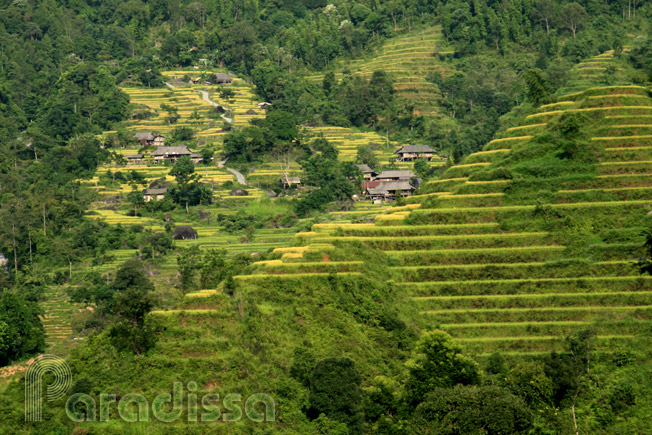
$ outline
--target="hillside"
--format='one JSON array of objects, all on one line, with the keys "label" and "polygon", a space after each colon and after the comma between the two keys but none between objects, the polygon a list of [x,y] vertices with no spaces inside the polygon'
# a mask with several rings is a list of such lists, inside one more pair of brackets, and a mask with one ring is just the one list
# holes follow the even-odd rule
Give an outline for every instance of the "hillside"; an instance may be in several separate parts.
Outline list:
[{"label": "hillside", "polygon": [[[279,281],[338,273],[353,274],[361,272],[361,259],[340,254],[343,247],[360,245],[381,250],[393,260],[394,286],[410,295],[421,311],[416,321],[423,330],[439,328],[451,333],[472,353],[485,356],[497,350],[512,355],[542,354],[563,346],[561,338],[573,331],[589,328],[597,331],[600,350],[612,352],[631,347],[648,323],[652,312],[652,282],[634,266],[643,242],[642,231],[649,228],[652,187],[648,166],[652,158],[651,133],[652,103],[647,87],[629,85],[595,87],[556,97],[556,102],[541,106],[536,112],[524,116],[521,125],[508,129],[479,152],[447,170],[442,178],[428,183],[402,207],[396,207],[376,216],[373,223],[334,223],[313,225],[311,232],[298,234],[297,248],[278,249],[278,260],[264,262],[253,275],[238,278],[247,281]],[[563,136],[565,124],[582,123],[577,136]],[[610,63],[614,54],[607,53],[590,62]],[[582,64],[578,80],[587,80]]]},{"label": "hillside", "polygon": [[[403,101],[414,106],[415,110],[421,115],[439,117],[443,116],[443,112],[438,108],[441,95],[436,85],[425,80],[429,73],[445,73],[451,68],[440,60],[440,56],[453,53],[446,43],[442,35],[441,26],[433,26],[418,29],[390,38],[384,42],[378,49],[364,57],[350,60],[342,60],[331,67],[335,74],[336,79],[340,80],[345,73],[366,77],[370,77],[374,71],[384,71],[390,74],[394,80],[394,86],[398,97]],[[324,73],[307,76],[310,79],[320,83],[323,79]]]}]

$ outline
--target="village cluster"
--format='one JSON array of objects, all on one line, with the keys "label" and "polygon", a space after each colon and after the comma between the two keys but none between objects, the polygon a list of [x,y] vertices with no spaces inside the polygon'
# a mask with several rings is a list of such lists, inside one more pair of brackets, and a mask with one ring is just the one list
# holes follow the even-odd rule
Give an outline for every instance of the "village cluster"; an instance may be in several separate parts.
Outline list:
[{"label": "village cluster", "polygon": [[[366,164],[356,164],[363,175],[363,196],[354,195],[353,200],[366,199],[378,203],[394,200],[398,197],[408,197],[419,187],[421,181],[411,170],[384,170],[378,173]],[[173,146],[165,146],[165,136],[151,132],[138,132],[133,135],[143,147],[155,147],[156,149],[149,154],[151,163],[155,165],[173,164],[181,158],[188,156],[196,164],[203,160],[201,153],[191,151],[185,145]],[[436,156],[435,150],[426,145],[405,145],[395,152],[397,162],[409,162],[419,160],[432,161]],[[144,190],[145,201],[158,200],[163,198],[166,193],[167,188],[157,188]],[[283,176],[279,181],[283,188],[300,187],[302,183],[301,178],[297,176]],[[148,163],[144,153],[124,155],[128,165],[139,165]]]}]

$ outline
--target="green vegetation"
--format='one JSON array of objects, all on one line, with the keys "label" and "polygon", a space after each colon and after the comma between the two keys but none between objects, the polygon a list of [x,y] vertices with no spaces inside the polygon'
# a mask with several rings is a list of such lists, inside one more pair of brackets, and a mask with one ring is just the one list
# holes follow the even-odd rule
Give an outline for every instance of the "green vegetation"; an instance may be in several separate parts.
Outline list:
[{"label": "green vegetation", "polygon": [[[652,102],[648,86],[651,72],[648,5],[549,1],[500,3],[436,2],[168,2],[134,2],[5,2],[0,5],[0,295],[1,432],[14,433],[394,433],[646,433],[650,415],[651,223]],[[199,395],[267,393],[275,402],[274,422],[191,423],[190,407],[177,422],[71,421],[65,413],[65,398],[44,404],[44,422],[24,422],[24,369],[30,358],[45,352],[66,356],[75,380],[73,391],[98,399],[101,394],[158,396],[178,381]],[[417,194],[389,205],[352,200],[362,192],[363,174],[353,163],[364,163],[376,169],[411,169],[422,181]],[[189,146],[192,156],[159,159],[133,132],[164,134],[166,145]],[[397,162],[395,151],[403,144],[427,144],[437,151],[433,161]]]}]

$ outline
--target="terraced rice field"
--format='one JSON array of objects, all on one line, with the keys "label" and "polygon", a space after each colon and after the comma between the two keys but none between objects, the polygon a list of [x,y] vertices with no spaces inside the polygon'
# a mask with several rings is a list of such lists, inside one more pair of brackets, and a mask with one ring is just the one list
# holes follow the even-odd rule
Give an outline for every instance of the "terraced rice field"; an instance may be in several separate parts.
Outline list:
[{"label": "terraced rice field", "polygon": [[[235,92],[234,98],[228,101],[220,98],[217,92],[220,86],[199,84],[195,85],[185,85],[173,88],[140,88],[126,87],[121,89],[130,96],[131,103],[148,108],[156,115],[149,120],[133,120],[128,122],[126,126],[129,130],[138,131],[142,130],[146,131],[151,130],[164,134],[179,126],[191,127],[195,130],[198,138],[203,142],[215,144],[221,143],[221,138],[227,133],[222,130],[223,120],[215,115],[212,119],[208,117],[209,113],[213,112],[214,108],[211,104],[203,100],[199,91],[207,91],[210,99],[228,109],[227,116],[233,120],[232,124],[239,127],[247,125],[251,119],[264,117],[264,111],[256,106],[260,102],[254,94],[251,86],[239,78],[235,77],[232,85],[226,85]],[[176,123],[170,125],[165,120],[167,113],[159,108],[164,104],[170,105],[178,109],[179,119]],[[198,76],[199,72],[191,70],[162,71],[165,78],[171,79],[176,78],[181,78],[185,75]],[[198,111],[201,117],[201,121],[193,122],[190,118],[194,111]],[[221,71],[205,71],[208,73]]]},{"label": "terraced rice field", "polygon": [[[392,38],[382,45],[375,54],[365,58],[344,61],[335,67],[336,79],[340,79],[347,70],[352,74],[368,77],[375,71],[384,71],[392,75],[395,81],[395,89],[399,97],[413,104],[416,110],[423,115],[438,116],[437,105],[440,97],[438,87],[425,79],[430,72],[448,72],[445,64],[439,59],[439,55],[452,54],[451,50],[446,43],[442,35],[440,25],[427,28],[410,32],[406,34]],[[317,82],[321,82],[324,74],[313,74],[308,77]]]},{"label": "terraced rice field", "polygon": [[[524,125],[506,130],[502,137],[489,143],[482,152],[469,156],[464,164],[450,168],[441,180],[428,182],[406,207],[380,207],[333,213],[333,222],[313,225],[312,231],[296,234],[299,247],[278,251],[278,260],[261,265],[253,275],[237,278],[243,280],[290,279],[326,276],[334,270],[347,274],[359,272],[359,259],[338,256],[341,247],[355,242],[383,251],[394,260],[394,286],[405,289],[420,308],[418,322],[423,329],[442,328],[459,340],[471,352],[482,357],[496,350],[518,357],[547,352],[563,347],[563,337],[575,329],[590,328],[597,332],[599,348],[605,352],[616,351],[635,337],[652,319],[652,278],[639,274],[634,262],[643,244],[641,233],[652,205],[652,147],[646,119],[652,119],[652,102],[644,86],[596,86],[558,98],[560,102],[540,107],[540,112],[524,119]],[[532,230],[546,226],[532,199],[509,195],[510,180],[473,180],[473,175],[499,162],[494,156],[510,156],[514,149],[523,149],[534,136],[546,128],[546,122],[565,112],[582,110],[599,119],[599,135],[591,139],[605,148],[594,172],[531,181],[549,190],[547,210],[586,224],[591,236],[579,247],[553,230]],[[317,265],[315,252],[323,252],[330,261]]]},{"label": "terraced rice field", "polygon": [[66,356],[70,348],[74,342],[71,326],[71,319],[74,314],[87,308],[83,305],[71,303],[64,287],[60,286],[51,286],[46,289],[44,293],[44,301],[42,305],[45,313],[42,319],[45,330],[46,338],[47,353],[62,356]]},{"label": "terraced rice field", "polygon": [[[179,125],[193,128],[201,144],[208,143],[219,151],[223,137],[226,133],[223,129],[223,120],[213,115],[213,120],[208,117],[214,107],[201,98],[200,91],[207,91],[210,99],[228,109],[226,116],[232,118],[234,127],[244,127],[253,119],[264,117],[266,113],[257,106],[258,100],[249,84],[236,77],[232,85],[227,85],[235,91],[235,97],[228,101],[221,99],[218,92],[219,86],[193,85],[185,85],[174,89],[164,88],[151,89],[147,88],[122,88],[130,97],[132,103],[149,109],[157,115],[148,120],[134,120],[126,122],[126,127],[132,131],[153,131],[166,134]],[[386,164],[397,156],[393,152],[401,147],[397,144],[389,141],[377,133],[350,128],[324,126],[322,127],[305,127],[305,134],[310,138],[322,137],[333,143],[339,150],[341,159],[348,161],[354,160],[359,146],[370,147],[377,156],[382,164]],[[274,183],[281,178],[283,171],[274,163],[268,162],[252,170],[248,175],[253,185]],[[180,118],[175,124],[170,125],[164,119],[168,114],[160,109],[162,104],[167,104],[177,108]],[[170,80],[188,75],[192,77],[199,76],[200,72],[192,70],[174,70],[161,73]],[[223,182],[230,178],[226,172],[211,174],[207,181]],[[123,186],[103,192],[110,195],[128,192],[130,188]],[[115,150],[121,154],[135,154],[139,150],[133,149]],[[193,123],[190,117],[196,110],[200,114],[201,120]],[[405,163],[396,165],[401,169],[412,169],[413,163]],[[440,166],[444,164],[438,157],[430,165]],[[163,168],[146,170],[149,173],[163,172]],[[301,172],[298,166],[291,176],[300,176]],[[143,170],[143,168],[129,167],[124,170],[132,169]],[[94,184],[98,179],[94,178],[90,184]],[[427,41],[431,37],[424,34]]]}]

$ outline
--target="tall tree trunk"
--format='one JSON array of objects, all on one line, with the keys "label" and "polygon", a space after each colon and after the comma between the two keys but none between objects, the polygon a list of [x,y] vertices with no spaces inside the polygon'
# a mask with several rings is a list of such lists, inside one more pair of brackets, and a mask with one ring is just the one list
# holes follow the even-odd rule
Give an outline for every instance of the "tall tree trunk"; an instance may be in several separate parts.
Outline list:
[{"label": "tall tree trunk", "polygon": [[16,231],[15,227],[15,223],[12,223],[12,230],[13,248],[14,258],[15,274],[17,277],[18,267],[17,253],[16,238],[15,231]]},{"label": "tall tree trunk", "polygon": [[32,229],[28,228],[29,247],[30,259],[30,266],[33,262],[33,258],[32,245],[31,233],[31,230]]},{"label": "tall tree trunk", "polygon": [[44,236],[47,236],[46,225],[46,210],[45,203],[43,203],[43,209],[42,207],[43,213],[43,232]]}]

